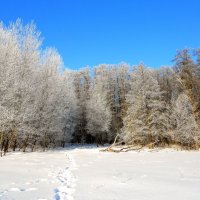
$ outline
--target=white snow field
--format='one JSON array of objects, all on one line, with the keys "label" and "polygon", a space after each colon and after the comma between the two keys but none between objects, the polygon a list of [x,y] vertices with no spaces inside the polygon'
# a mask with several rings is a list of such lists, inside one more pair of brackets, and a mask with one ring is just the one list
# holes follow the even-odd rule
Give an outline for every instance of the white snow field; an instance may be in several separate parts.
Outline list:
[{"label": "white snow field", "polygon": [[49,200],[53,199],[58,200],[73,199],[72,195],[74,191],[74,178],[71,172],[72,168],[74,165],[73,159],[67,153],[67,151],[62,151],[57,150],[57,151],[38,152],[30,153],[14,153],[8,154],[4,157],[0,158],[0,200]]},{"label": "white snow field", "polygon": [[76,148],[68,148],[64,150],[51,151],[38,153],[16,153],[8,154],[6,157],[0,158],[0,199],[3,200],[13,199],[18,200],[76,200],[180,200],[200,200],[200,152],[196,151],[178,151],[167,149],[155,151],[145,150],[138,152],[117,153],[103,152],[99,152],[99,148],[89,147],[78,147]]}]

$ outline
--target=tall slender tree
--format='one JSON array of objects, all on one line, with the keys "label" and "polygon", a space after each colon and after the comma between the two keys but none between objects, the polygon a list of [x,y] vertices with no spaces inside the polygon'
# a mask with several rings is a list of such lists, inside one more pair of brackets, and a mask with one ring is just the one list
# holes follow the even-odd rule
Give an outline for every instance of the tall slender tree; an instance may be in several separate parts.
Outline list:
[{"label": "tall slender tree", "polygon": [[123,136],[125,141],[130,144],[131,143],[148,144],[148,143],[157,141],[161,143],[164,141],[164,137],[167,132],[169,128],[169,117],[168,110],[162,98],[162,93],[160,92],[160,88],[157,81],[153,76],[152,72],[148,69],[141,65],[134,69],[132,76],[131,85],[131,89],[127,96],[127,102],[129,106],[128,108],[126,117],[124,119]]}]

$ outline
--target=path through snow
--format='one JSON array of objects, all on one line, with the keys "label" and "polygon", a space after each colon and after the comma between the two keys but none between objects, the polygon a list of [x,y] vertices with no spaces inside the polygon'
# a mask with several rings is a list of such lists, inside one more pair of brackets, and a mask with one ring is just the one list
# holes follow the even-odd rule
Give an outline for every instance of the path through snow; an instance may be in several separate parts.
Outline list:
[{"label": "path through snow", "polygon": [[60,186],[54,190],[56,194],[55,197],[56,200],[73,200],[73,194],[75,190],[75,178],[73,174],[72,173],[73,170],[76,169],[75,161],[73,159],[68,153],[67,156],[69,162],[69,166],[64,169],[60,170],[57,176],[57,179],[60,181],[61,185],[62,186]]}]

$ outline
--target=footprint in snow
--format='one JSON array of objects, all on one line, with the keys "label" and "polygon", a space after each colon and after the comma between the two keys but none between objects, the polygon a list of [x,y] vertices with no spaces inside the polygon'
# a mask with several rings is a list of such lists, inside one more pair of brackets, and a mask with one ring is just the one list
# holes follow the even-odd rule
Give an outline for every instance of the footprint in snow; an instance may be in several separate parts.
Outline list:
[{"label": "footprint in snow", "polygon": [[22,188],[12,188],[8,191],[15,192],[23,192],[34,191],[38,189],[36,188],[26,188],[28,189]]},{"label": "footprint in snow", "polygon": [[0,197],[7,193],[8,191],[9,190],[5,190],[0,192]]}]

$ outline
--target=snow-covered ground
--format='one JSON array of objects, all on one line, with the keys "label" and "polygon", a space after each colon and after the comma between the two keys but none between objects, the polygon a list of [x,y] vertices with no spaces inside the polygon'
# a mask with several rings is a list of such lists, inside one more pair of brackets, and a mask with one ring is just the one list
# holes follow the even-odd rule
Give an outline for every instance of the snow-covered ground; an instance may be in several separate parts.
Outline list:
[{"label": "snow-covered ground", "polygon": [[27,153],[14,153],[8,154],[4,157],[0,158],[0,200],[51,200],[53,199],[58,200],[73,199],[72,195],[74,191],[74,178],[71,172],[73,168],[74,164],[73,158],[71,158],[67,151],[58,150],[56,151],[41,152]]},{"label": "snow-covered ground", "polygon": [[99,149],[90,147],[78,147],[69,149],[37,153],[14,153],[0,159],[0,199],[4,200],[8,199],[25,200],[38,200],[46,199],[66,200],[70,199],[79,200],[156,200],[200,200],[200,152],[190,151],[191,152],[181,151],[177,151],[168,149],[155,151],[144,150],[140,152],[115,153],[103,152],[99,152]]}]

